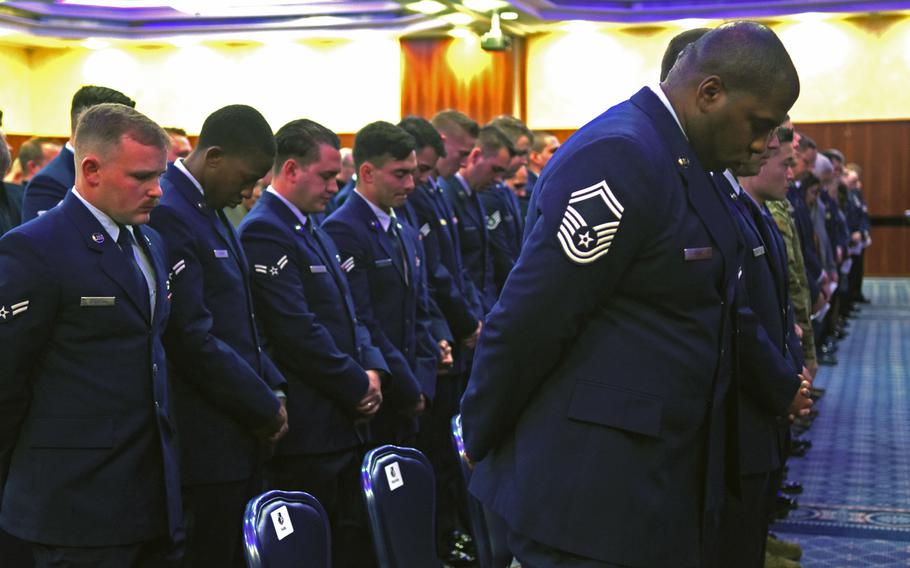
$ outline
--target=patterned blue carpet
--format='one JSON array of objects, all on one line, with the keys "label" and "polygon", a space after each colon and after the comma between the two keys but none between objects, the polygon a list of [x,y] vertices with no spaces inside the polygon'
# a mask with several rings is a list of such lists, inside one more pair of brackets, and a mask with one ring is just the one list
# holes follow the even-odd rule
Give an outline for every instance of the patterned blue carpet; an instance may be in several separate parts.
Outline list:
[{"label": "patterned blue carpet", "polygon": [[910,380],[910,279],[867,279],[863,293],[872,300],[852,321],[849,336],[840,342],[839,365],[820,369],[815,384],[827,391],[818,404],[820,415],[807,435],[814,442],[806,457],[790,459],[790,479],[801,481],[806,491],[798,497],[801,507],[771,528],[783,538],[799,542],[804,548],[803,567],[910,567]]}]

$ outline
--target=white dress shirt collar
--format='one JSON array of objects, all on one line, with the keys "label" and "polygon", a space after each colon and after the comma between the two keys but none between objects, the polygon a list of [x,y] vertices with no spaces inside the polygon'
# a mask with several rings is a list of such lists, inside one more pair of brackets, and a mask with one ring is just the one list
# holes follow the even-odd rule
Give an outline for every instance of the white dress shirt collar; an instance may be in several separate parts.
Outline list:
[{"label": "white dress shirt collar", "polygon": [[377,218],[384,232],[387,232],[394,218],[394,211],[387,213],[367,199],[361,194],[356,187],[354,191],[357,195],[367,203]]},{"label": "white dress shirt collar", "polygon": [[174,162],[174,166],[182,172],[192,183],[204,197],[205,195],[203,188],[199,182],[189,171],[185,166],[183,158],[179,158]]},{"label": "white dress shirt collar", "polygon": [[688,139],[687,135],[678,117],[678,116],[668,98],[659,84],[649,86],[649,88],[660,100],[670,113],[684,135]]},{"label": "white dress shirt collar", "polygon": [[307,225],[309,219],[307,215],[302,212],[298,207],[278,192],[270,185],[265,191],[273,195],[286,205],[297,218],[303,226]]}]

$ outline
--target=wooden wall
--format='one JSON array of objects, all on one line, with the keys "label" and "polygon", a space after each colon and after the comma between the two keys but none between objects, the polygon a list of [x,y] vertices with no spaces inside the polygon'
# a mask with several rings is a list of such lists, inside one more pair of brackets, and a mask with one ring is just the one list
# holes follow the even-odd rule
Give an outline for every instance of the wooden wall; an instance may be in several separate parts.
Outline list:
[{"label": "wooden wall", "polygon": [[[903,217],[904,211],[910,209],[910,120],[897,121],[873,121],[839,122],[796,124],[797,130],[811,137],[817,144],[819,149],[837,148],[844,153],[847,161],[859,164],[863,170],[863,191],[874,223],[876,218]],[[873,245],[866,251],[866,274],[888,276],[910,276],[910,225],[898,226],[873,225],[872,232]]]}]

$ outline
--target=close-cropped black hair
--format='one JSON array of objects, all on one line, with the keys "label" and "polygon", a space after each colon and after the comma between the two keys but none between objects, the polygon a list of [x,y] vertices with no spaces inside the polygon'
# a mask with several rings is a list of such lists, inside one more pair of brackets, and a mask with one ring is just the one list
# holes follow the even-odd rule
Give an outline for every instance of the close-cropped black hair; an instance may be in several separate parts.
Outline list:
[{"label": "close-cropped black hair", "polygon": [[422,117],[416,116],[408,116],[401,121],[398,125],[413,137],[418,151],[429,146],[433,148],[438,157],[445,157],[446,153],[443,141],[440,134],[431,123]]},{"label": "close-cropped black hair", "polygon": [[272,158],[275,154],[275,142],[271,128],[266,120],[258,110],[246,105],[229,105],[218,110],[209,115],[204,122],[198,140],[197,149],[202,150],[218,146],[228,155],[253,155],[257,153]]},{"label": "close-cropped black hair", "polygon": [[314,121],[307,119],[297,119],[282,126],[275,135],[276,152],[273,171],[278,172],[283,164],[290,158],[295,158],[303,167],[317,160],[319,155],[319,146],[325,144],[340,150],[340,139],[334,132]]},{"label": "close-cropped black hair", "polygon": [[412,152],[416,151],[416,144],[413,136],[400,127],[385,121],[376,121],[365,126],[356,134],[353,147],[353,154],[355,165],[358,170],[363,163],[368,161],[377,166],[381,167],[389,157],[395,160],[403,160]]},{"label": "close-cropped black hair", "polygon": [[72,99],[70,115],[71,119],[71,130],[75,132],[79,117],[84,111],[93,106],[105,103],[114,103],[123,105],[128,107],[135,108],[136,102],[121,92],[107,87],[90,85],[84,86],[77,90]]}]

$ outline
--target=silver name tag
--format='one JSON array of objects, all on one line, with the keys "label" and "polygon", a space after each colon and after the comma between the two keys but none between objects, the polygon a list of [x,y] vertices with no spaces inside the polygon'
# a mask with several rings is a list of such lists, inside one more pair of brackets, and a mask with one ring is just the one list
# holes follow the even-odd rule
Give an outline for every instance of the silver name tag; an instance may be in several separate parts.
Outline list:
[{"label": "silver name tag", "polygon": [[765,247],[763,246],[758,246],[760,247],[755,247],[752,251],[754,257],[758,257],[765,254]]},{"label": "silver name tag", "polygon": [[701,248],[684,248],[684,260],[689,261],[708,260],[713,258],[713,247],[703,247]]},{"label": "silver name tag", "polygon": [[97,307],[114,306],[116,299],[115,297],[80,297],[80,307]]},{"label": "silver name tag", "polygon": [[310,272],[316,274],[322,273],[326,273],[328,271],[327,270],[326,266],[322,265],[310,265],[309,268]]},{"label": "silver name tag", "polygon": [[227,250],[221,249],[214,249],[213,251],[215,259],[216,258],[228,258],[229,254]]}]

